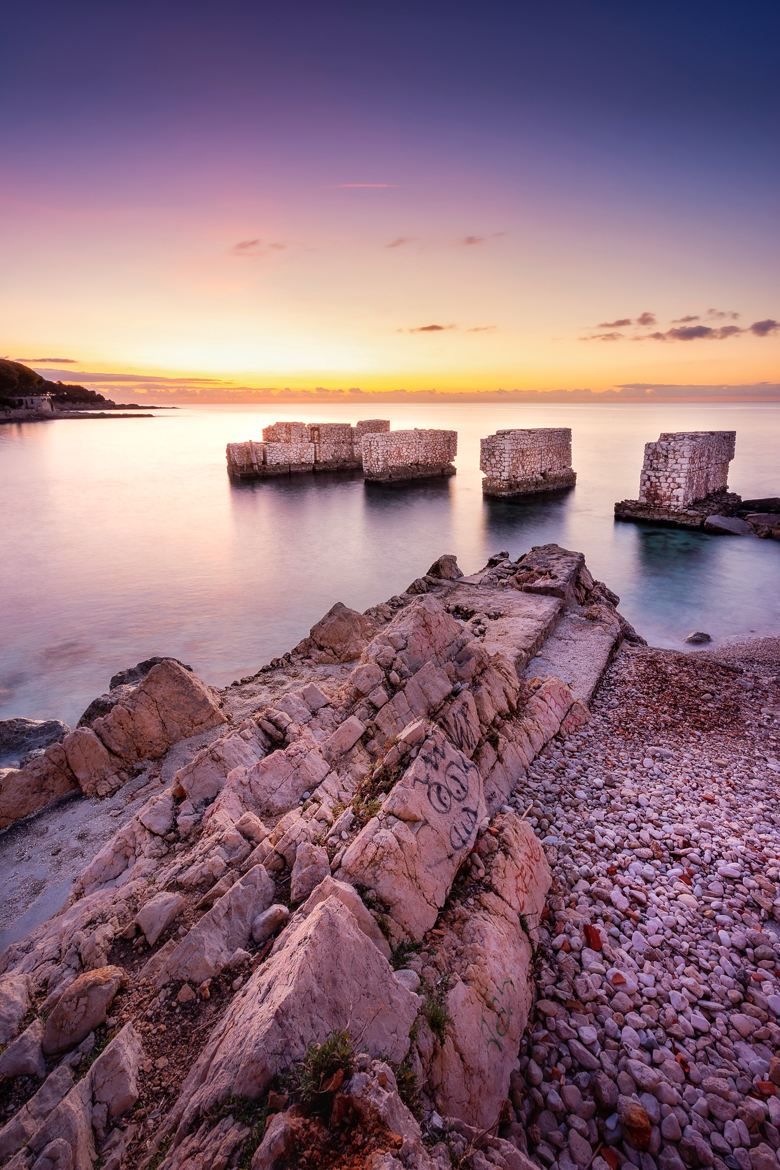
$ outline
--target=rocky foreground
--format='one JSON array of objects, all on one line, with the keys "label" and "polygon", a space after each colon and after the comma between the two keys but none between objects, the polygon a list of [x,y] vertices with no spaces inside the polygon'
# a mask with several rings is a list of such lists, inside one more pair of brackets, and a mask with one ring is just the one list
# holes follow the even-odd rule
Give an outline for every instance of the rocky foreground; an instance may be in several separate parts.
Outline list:
[{"label": "rocky foreground", "polygon": [[514,562],[502,553],[469,579],[445,556],[403,594],[362,615],[336,605],[293,652],[218,695],[172,659],[145,664],[90,707],[78,729],[0,776],[0,816],[20,834],[57,811],[133,796],[116,832],[88,863],[65,910],[5,953],[0,981],[0,1069],[5,1095],[0,1157],[12,1170],[225,1170],[312,1167],[426,1170],[635,1165],[642,1170],[711,1165],[750,1170],[776,1165],[779,1117],[778,1021],[777,679],[771,669],[640,649],[608,589],[591,579],[581,555],[547,545]]}]

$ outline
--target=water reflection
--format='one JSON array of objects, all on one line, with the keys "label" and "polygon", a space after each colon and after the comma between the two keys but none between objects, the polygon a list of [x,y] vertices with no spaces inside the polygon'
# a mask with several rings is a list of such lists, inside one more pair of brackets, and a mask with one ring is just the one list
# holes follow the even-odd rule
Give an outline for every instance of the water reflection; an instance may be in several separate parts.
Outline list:
[{"label": "water reflection", "polygon": [[[644,442],[664,430],[737,428],[738,439],[732,486],[746,498],[777,494],[775,438],[780,422],[779,408],[476,406],[392,406],[381,408],[394,427],[451,426],[459,431],[458,474],[452,478],[385,485],[365,483],[359,473],[326,473],[235,484],[226,477],[225,443],[260,435],[263,426],[281,416],[354,422],[355,408],[311,406],[281,413],[277,408],[204,408],[173,411],[152,419],[53,422],[0,427],[0,489],[3,556],[0,560],[0,715],[57,716],[73,721],[116,671],[154,653],[170,653],[188,662],[217,686],[248,673],[297,642],[337,598],[360,610],[402,590],[442,552],[455,552],[464,571],[473,572],[501,547],[516,556],[530,546],[555,541],[586,553],[592,572],[620,594],[626,616],[654,643],[680,646],[688,630],[698,625],[717,636],[780,628],[780,543],[614,523],[613,501],[635,495]],[[572,425],[578,486],[566,494],[519,501],[484,500],[479,469],[479,437],[499,427]]]}]

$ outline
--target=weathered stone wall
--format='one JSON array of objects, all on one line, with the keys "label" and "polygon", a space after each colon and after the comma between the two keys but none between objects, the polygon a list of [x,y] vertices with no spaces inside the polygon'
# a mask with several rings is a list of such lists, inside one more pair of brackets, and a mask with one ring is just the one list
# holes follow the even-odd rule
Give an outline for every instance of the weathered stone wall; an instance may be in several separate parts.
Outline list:
[{"label": "weathered stone wall", "polygon": [[455,472],[453,461],[457,452],[457,432],[448,430],[426,429],[415,429],[364,435],[362,449],[364,473],[367,479],[382,482],[451,475]]},{"label": "weathered stone wall", "polygon": [[576,475],[571,466],[571,428],[533,428],[502,430],[481,440],[480,467],[484,474],[483,493],[488,496],[518,496],[556,490],[573,486],[576,481]]},{"label": "weathered stone wall", "polygon": [[237,478],[257,478],[311,471],[360,469],[363,438],[366,434],[389,431],[389,420],[361,420],[354,427],[348,423],[325,423],[307,424],[296,421],[275,423],[263,428],[263,442],[251,441],[227,444],[226,452],[229,473]]},{"label": "weathered stone wall", "polygon": [[697,432],[662,433],[658,441],[646,444],[643,468],[641,473],[639,499],[641,503],[681,509],[714,493],[727,490],[729,463],[734,456],[736,431],[703,431]]}]

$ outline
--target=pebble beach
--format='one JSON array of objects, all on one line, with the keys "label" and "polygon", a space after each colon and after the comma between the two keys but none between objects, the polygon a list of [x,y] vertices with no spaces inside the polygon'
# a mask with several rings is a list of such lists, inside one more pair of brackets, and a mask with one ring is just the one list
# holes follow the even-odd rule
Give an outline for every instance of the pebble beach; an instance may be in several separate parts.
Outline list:
[{"label": "pebble beach", "polygon": [[646,1170],[707,1166],[737,1170],[776,1170],[780,1145],[780,860],[777,847],[780,824],[780,638],[763,638],[714,651],[686,655],[646,648],[623,648],[593,702],[592,719],[580,732],[548,746],[532,766],[523,799],[553,869],[553,889],[537,955],[539,999],[512,1080],[512,1103],[532,1157],[548,1167],[608,1169],[631,1164]]}]

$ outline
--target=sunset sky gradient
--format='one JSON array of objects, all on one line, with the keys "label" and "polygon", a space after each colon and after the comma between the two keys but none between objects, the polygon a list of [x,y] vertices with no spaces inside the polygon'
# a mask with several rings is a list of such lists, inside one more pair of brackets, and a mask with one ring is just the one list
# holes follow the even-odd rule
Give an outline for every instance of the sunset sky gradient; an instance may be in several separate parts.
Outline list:
[{"label": "sunset sky gradient", "polygon": [[780,380],[780,86],[777,63],[780,23],[777,4],[460,3],[142,3],[41,2],[5,12],[0,85],[1,353],[69,380],[122,372],[138,392],[162,379],[215,379],[238,386],[469,390],[619,386],[626,383],[735,386]]}]

